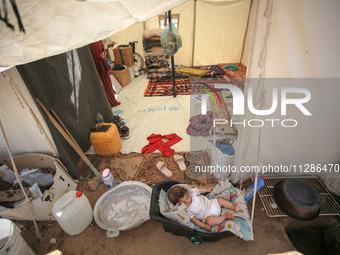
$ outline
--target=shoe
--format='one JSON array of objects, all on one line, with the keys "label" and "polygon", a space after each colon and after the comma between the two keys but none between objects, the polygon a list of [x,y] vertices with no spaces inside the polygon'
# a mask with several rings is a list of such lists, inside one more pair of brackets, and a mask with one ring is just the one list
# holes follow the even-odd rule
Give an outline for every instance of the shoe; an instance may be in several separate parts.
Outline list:
[{"label": "shoe", "polygon": [[114,116],[113,123],[116,124],[117,127],[120,127],[124,125],[125,123],[122,118],[118,115],[114,115],[113,118]]},{"label": "shoe", "polygon": [[168,178],[170,178],[174,175],[173,174],[167,167],[167,164],[161,161],[159,161],[156,165],[157,170],[159,171]]},{"label": "shoe", "polygon": [[129,133],[129,128],[126,126],[121,126],[123,127],[119,128],[121,137],[125,140],[129,138],[130,138]]},{"label": "shoe", "polygon": [[179,155],[174,155],[174,161],[178,164],[180,171],[184,172],[185,170],[186,172],[186,167],[183,156]]}]

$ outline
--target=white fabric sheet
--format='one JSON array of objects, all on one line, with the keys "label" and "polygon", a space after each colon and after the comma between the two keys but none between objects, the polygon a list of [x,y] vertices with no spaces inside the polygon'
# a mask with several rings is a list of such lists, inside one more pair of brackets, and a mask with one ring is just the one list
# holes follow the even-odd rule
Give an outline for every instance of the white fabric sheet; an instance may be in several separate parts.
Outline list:
[{"label": "white fabric sheet", "polygon": [[[311,99],[306,106],[313,116],[304,116],[297,107],[289,109],[287,116],[281,116],[280,112],[275,112],[270,118],[286,119],[291,118],[296,119],[299,124],[294,128],[271,127],[255,128],[250,127],[240,128],[238,146],[236,150],[235,163],[238,169],[245,165],[254,166],[262,164],[270,164],[274,166],[327,163],[340,163],[340,139],[338,134],[340,126],[340,115],[338,108],[340,89],[338,82],[329,80],[334,86],[325,86],[325,80],[319,78],[333,78],[339,77],[340,55],[340,50],[337,45],[340,38],[340,31],[335,24],[340,24],[340,17],[338,13],[340,2],[335,0],[324,1],[316,0],[284,1],[254,1],[254,15],[251,48],[251,54],[247,76],[253,78],[266,78],[262,83],[252,83],[251,79],[247,80],[246,87],[253,87],[257,109],[268,109],[271,104],[271,95],[272,85],[268,78],[294,78],[281,87],[304,87],[311,92]],[[264,119],[266,116],[256,116],[246,109],[244,119]],[[233,175],[234,180],[255,175],[253,173],[239,173]],[[327,173],[327,177],[332,178],[339,177],[339,173]],[[301,86],[301,80],[305,81],[309,78],[318,78],[320,79],[313,79]]]},{"label": "white fabric sheet", "polygon": [[[186,130],[189,124],[190,114],[190,95],[167,96],[147,97],[142,96],[148,84],[148,80],[145,74],[136,78],[129,84],[122,89],[118,95],[117,100],[122,104],[112,108],[113,114],[118,115],[123,118],[125,123],[130,128],[130,138],[126,140],[122,140],[122,144],[121,153],[129,153],[134,152],[141,153],[143,147],[150,143],[147,139],[152,133],[157,134],[166,135],[174,133],[183,139],[171,148],[178,152],[189,151],[195,151],[210,148],[209,137],[194,137],[187,134]],[[160,152],[158,150],[154,152]]]}]

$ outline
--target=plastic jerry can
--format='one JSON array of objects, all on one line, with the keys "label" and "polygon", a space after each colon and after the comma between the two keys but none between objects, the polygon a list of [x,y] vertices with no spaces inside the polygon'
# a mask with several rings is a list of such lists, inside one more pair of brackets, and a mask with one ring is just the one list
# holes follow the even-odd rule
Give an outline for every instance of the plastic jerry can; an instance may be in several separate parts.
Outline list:
[{"label": "plastic jerry can", "polygon": [[115,154],[119,153],[121,148],[121,141],[119,132],[117,126],[113,123],[104,123],[100,124],[96,124],[96,132],[91,132],[89,138],[97,155],[100,156],[112,156]]},{"label": "plastic jerry can", "polygon": [[54,204],[52,208],[52,213],[62,229],[71,236],[79,234],[83,231],[89,226],[92,221],[93,217],[93,213],[92,208],[87,197],[80,191],[69,191],[57,200]]}]

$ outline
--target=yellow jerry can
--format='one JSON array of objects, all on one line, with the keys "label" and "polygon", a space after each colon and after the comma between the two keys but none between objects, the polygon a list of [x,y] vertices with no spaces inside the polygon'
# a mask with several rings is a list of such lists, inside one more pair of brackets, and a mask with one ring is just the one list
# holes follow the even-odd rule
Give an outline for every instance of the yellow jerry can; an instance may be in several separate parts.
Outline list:
[{"label": "yellow jerry can", "polygon": [[100,156],[112,156],[115,154],[119,153],[121,148],[121,141],[118,129],[116,125],[112,123],[100,123],[95,126],[95,127],[97,131],[93,132],[91,132],[89,137],[92,144],[97,155]]}]

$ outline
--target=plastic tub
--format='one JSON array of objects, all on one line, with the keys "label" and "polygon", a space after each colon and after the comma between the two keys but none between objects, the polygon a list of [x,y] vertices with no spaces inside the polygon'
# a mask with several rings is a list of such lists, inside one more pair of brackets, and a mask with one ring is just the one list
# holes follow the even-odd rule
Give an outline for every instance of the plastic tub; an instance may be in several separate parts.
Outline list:
[{"label": "plastic tub", "polygon": [[150,219],[149,212],[152,188],[142,182],[134,181],[127,181],[117,185],[105,192],[97,201],[94,208],[94,219],[98,226],[107,231],[107,237],[113,237],[118,236],[120,231],[127,231],[136,228],[141,225],[146,221]]},{"label": "plastic tub", "polygon": [[20,233],[20,229],[10,220],[8,219],[0,218],[0,255],[34,255],[35,253],[26,242],[23,238]]},{"label": "plastic tub", "polygon": [[57,200],[52,208],[53,215],[63,230],[71,236],[79,234],[83,231],[89,226],[92,221],[93,217],[93,213],[92,208],[86,196],[80,191],[70,191],[63,196],[58,200]]}]

